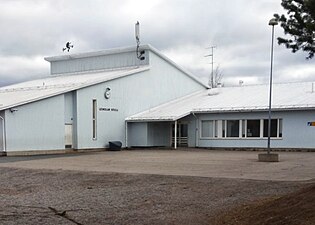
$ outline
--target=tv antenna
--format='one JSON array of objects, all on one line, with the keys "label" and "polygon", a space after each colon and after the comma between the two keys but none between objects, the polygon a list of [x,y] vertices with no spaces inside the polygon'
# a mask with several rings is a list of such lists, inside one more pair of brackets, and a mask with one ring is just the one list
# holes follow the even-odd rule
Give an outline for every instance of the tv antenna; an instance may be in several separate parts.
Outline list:
[{"label": "tv antenna", "polygon": [[211,88],[212,88],[216,85],[214,85],[214,73],[213,69],[214,63],[214,48],[216,48],[216,46],[211,46],[205,49],[211,49],[211,54],[204,56],[207,57],[211,57],[211,63],[210,63],[212,66],[211,74],[209,80],[210,81],[208,83]]},{"label": "tv antenna", "polygon": [[136,50],[136,54],[138,59],[140,60],[144,60],[146,58],[143,56],[145,53],[145,51],[144,50],[140,50],[140,24],[138,20],[137,23],[135,25],[135,36],[137,45]]}]

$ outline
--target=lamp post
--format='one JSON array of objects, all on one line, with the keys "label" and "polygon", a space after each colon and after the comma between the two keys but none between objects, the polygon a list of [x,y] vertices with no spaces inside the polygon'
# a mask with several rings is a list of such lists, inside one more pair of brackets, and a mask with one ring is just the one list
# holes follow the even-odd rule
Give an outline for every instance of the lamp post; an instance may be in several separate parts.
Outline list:
[{"label": "lamp post", "polygon": [[274,39],[274,26],[279,24],[275,18],[273,18],[269,21],[269,25],[272,26],[272,31],[271,50],[271,59],[270,74],[269,93],[269,99],[268,118],[268,133],[267,150],[267,154],[260,154],[258,155],[258,159],[259,161],[268,162],[277,162],[279,161],[278,154],[271,154],[270,151],[270,147],[271,127],[271,112],[272,92],[272,85],[273,65],[273,59]]},{"label": "lamp post", "polygon": [[272,33],[271,50],[271,58],[270,75],[269,92],[269,98],[268,119],[268,136],[267,149],[267,153],[270,154],[270,145],[271,127],[271,111],[272,93],[272,84],[273,66],[273,61],[274,37],[274,26],[277,25],[278,25],[278,23],[275,18],[273,18],[269,21],[269,25],[272,26]]}]

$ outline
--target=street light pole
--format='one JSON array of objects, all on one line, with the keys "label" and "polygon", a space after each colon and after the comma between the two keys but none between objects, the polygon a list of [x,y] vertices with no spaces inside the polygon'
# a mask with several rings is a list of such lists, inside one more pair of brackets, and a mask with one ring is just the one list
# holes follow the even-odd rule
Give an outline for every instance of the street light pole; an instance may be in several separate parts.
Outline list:
[{"label": "street light pole", "polygon": [[272,33],[271,50],[271,60],[270,75],[269,92],[269,104],[268,115],[269,113],[268,120],[268,136],[267,149],[267,153],[270,154],[270,146],[271,128],[271,111],[272,93],[272,84],[273,66],[273,58],[274,40],[274,26],[278,24],[278,23],[275,18],[273,18],[269,21],[269,25],[272,26]]},{"label": "street light pole", "polygon": [[277,20],[274,18],[269,21],[269,25],[272,26],[272,32],[271,51],[271,64],[270,71],[269,98],[269,107],[268,114],[269,112],[268,123],[268,138],[267,149],[267,153],[262,153],[258,154],[258,161],[261,162],[279,162],[279,155],[276,153],[270,153],[270,146],[271,126],[271,111],[272,91],[272,82],[273,62],[273,56],[274,36],[274,26],[278,24]]}]

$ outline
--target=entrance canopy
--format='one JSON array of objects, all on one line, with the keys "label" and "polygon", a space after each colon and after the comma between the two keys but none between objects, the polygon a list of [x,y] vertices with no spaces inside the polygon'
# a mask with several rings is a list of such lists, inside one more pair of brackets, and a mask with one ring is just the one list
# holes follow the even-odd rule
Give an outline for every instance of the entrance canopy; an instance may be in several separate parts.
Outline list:
[{"label": "entrance canopy", "polygon": [[201,94],[206,93],[205,91],[199,91],[199,92],[191,94],[175,100],[166,103],[150,109],[146,111],[136,114],[127,118],[126,119],[127,122],[139,122],[144,121],[142,122],[148,121],[146,122],[161,121],[175,121],[184,117],[190,114],[191,110],[194,106],[192,99],[198,99]]}]

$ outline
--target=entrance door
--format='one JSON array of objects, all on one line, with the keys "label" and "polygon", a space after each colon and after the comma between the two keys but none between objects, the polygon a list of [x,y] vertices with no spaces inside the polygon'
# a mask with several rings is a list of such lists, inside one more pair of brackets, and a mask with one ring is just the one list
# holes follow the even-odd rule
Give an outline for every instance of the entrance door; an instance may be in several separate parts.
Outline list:
[{"label": "entrance door", "polygon": [[73,133],[72,124],[65,124],[65,148],[72,148],[73,142]]},{"label": "entrance door", "polygon": [[[178,122],[177,125],[177,146],[182,147],[188,147],[188,123],[186,122]],[[175,124],[173,124],[172,127],[172,146],[174,146],[175,138]]]}]

